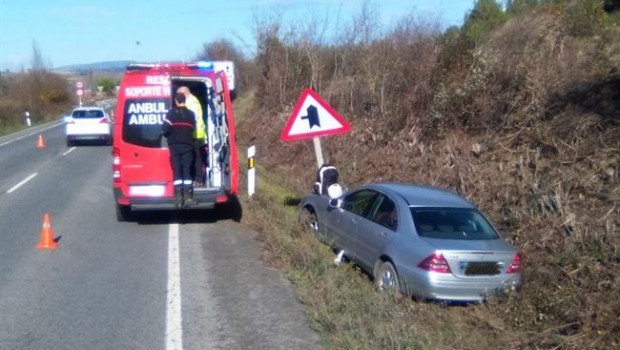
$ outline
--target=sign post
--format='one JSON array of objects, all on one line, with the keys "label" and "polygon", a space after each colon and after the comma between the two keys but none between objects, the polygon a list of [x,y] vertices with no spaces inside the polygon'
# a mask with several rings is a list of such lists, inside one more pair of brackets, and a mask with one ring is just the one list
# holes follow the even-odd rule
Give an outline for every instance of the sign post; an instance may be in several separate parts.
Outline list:
[{"label": "sign post", "polygon": [[313,137],[314,148],[315,150],[315,154],[317,162],[317,167],[320,168],[324,163],[322,151],[322,149],[319,137]]},{"label": "sign post", "polygon": [[345,133],[350,130],[350,126],[346,120],[341,116],[325,101],[315,92],[309,88],[303,91],[293,111],[293,112],[281,134],[281,140],[286,141],[293,141],[303,139],[312,138],[313,140],[318,167],[320,168],[324,163],[321,145],[319,137],[324,136]]},{"label": "sign post", "polygon": [[79,82],[76,82],[76,94],[78,95],[79,99],[79,105],[82,106],[82,98],[83,92],[82,87],[83,89],[83,84],[81,81],[77,81]]}]

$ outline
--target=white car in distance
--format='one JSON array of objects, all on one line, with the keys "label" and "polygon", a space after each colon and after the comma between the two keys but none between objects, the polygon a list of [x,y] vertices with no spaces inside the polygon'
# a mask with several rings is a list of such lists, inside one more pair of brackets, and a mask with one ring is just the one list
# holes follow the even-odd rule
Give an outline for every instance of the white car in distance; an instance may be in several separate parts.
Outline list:
[{"label": "white car in distance", "polygon": [[112,142],[112,128],[110,116],[102,107],[78,107],[74,109],[70,115],[64,118],[66,126],[66,138],[67,146],[70,147],[76,144],[80,141],[100,142],[110,146]]}]

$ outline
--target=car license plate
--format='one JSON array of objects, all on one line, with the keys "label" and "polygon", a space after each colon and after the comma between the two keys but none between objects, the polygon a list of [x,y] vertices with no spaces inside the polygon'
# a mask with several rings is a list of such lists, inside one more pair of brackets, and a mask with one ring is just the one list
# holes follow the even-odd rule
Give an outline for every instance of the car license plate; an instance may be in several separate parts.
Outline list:
[{"label": "car license plate", "polygon": [[129,191],[130,195],[135,196],[140,196],[159,197],[163,196],[165,192],[165,186],[159,185],[146,185],[144,186],[131,186]]},{"label": "car license plate", "polygon": [[496,262],[468,262],[465,267],[464,272],[465,275],[469,276],[492,275],[496,275],[500,273],[500,265]]}]

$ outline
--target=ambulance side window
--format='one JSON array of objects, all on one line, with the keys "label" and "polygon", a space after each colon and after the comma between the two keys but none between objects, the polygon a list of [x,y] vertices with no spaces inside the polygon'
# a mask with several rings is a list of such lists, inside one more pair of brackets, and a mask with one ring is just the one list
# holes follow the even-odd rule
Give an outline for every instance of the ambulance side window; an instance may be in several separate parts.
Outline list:
[{"label": "ambulance side window", "polygon": [[125,100],[122,138],[125,142],[140,146],[154,148],[163,147],[162,124],[170,103],[170,100],[166,98],[160,98],[156,99],[129,99]]}]

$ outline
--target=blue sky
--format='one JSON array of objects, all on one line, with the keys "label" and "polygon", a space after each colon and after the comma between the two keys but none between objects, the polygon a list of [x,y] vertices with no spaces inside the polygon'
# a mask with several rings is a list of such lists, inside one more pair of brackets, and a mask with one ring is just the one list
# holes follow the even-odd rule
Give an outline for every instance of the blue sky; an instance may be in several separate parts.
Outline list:
[{"label": "blue sky", "polygon": [[[15,70],[30,68],[34,41],[38,47],[48,66],[53,67],[75,64],[120,60],[135,60],[148,62],[193,59],[201,49],[203,44],[221,38],[229,39],[248,54],[252,53],[254,41],[253,30],[256,20],[277,16],[286,26],[308,18],[321,18],[331,22],[333,29],[337,21],[350,22],[360,10],[362,0],[230,0],[226,1],[190,0],[181,1],[165,0],[48,0],[0,0],[0,70]],[[436,17],[446,26],[454,24],[460,25],[465,15],[473,6],[475,0],[373,0],[381,24],[388,26],[404,14],[412,12],[425,18]]]}]

